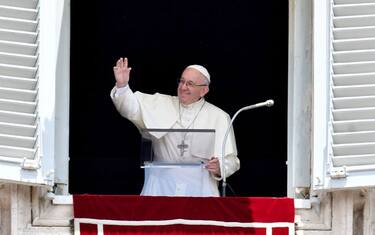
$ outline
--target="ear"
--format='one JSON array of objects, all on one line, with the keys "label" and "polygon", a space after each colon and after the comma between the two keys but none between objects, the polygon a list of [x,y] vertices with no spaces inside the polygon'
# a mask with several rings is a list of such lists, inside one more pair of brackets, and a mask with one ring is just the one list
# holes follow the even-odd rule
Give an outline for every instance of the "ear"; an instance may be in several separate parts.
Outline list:
[{"label": "ear", "polygon": [[209,92],[209,86],[205,86],[201,89],[200,96],[203,97]]}]

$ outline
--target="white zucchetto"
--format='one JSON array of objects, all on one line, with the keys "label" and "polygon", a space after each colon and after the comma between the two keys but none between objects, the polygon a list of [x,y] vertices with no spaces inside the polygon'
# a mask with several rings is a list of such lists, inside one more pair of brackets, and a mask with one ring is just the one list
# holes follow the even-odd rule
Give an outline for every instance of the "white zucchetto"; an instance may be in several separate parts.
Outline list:
[{"label": "white zucchetto", "polygon": [[190,66],[186,67],[187,68],[185,69],[192,68],[198,71],[202,74],[204,75],[204,76],[208,81],[210,84],[210,75],[205,67],[204,67],[200,65],[188,65]]}]

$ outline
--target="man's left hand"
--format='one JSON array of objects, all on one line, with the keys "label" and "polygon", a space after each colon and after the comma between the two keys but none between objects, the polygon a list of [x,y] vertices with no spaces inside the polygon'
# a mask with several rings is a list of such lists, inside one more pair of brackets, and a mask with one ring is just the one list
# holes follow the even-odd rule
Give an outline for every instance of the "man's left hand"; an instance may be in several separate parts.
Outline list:
[{"label": "man's left hand", "polygon": [[218,176],[222,175],[220,173],[220,165],[219,161],[217,157],[212,157],[206,164],[205,166],[207,170],[217,176]]}]

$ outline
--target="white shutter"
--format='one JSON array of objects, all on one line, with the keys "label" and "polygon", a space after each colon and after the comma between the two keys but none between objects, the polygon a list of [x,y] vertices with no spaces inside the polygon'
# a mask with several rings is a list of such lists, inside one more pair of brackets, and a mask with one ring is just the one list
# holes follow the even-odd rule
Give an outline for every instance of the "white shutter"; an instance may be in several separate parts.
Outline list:
[{"label": "white shutter", "polygon": [[375,186],[375,0],[333,0],[331,8],[330,53],[331,66],[329,89],[328,108],[329,112],[328,116],[327,139],[326,164],[324,176],[323,189],[336,189]]},{"label": "white shutter", "polygon": [[39,94],[38,89],[39,85],[38,78],[38,66],[39,62],[38,57],[39,51],[38,47],[39,27],[39,8],[38,1],[34,0],[0,0],[0,181],[6,181],[33,184],[42,184],[51,185],[53,182],[53,174],[48,175],[43,167],[41,150],[41,134],[38,100]]}]

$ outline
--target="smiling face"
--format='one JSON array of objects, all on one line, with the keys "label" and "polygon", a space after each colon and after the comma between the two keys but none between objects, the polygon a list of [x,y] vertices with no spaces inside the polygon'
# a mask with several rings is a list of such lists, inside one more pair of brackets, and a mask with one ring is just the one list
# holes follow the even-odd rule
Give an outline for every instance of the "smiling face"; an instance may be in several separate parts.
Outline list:
[{"label": "smiling face", "polygon": [[[209,90],[208,85],[202,86],[204,84],[208,84],[206,78],[198,71],[192,68],[188,68],[183,71],[183,72],[181,76],[181,80],[185,81],[179,83],[177,91],[179,99],[182,104],[187,105],[191,104],[197,101],[202,97],[203,97],[207,94]],[[187,85],[189,84],[194,84],[192,85]]]}]

